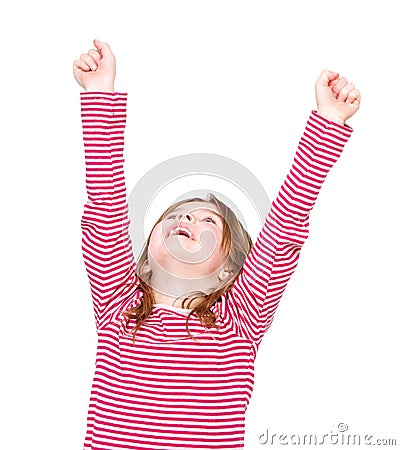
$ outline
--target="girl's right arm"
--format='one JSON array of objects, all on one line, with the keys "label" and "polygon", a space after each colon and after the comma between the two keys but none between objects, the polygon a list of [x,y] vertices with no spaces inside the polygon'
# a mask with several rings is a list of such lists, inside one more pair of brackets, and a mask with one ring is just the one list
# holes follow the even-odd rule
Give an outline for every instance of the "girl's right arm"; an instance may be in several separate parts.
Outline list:
[{"label": "girl's right arm", "polygon": [[124,130],[125,130],[127,94],[114,92],[115,58],[107,44],[94,40],[97,50],[91,50],[73,63],[75,80],[87,91],[81,93],[81,110],[86,170],[86,184],[88,200],[85,204],[81,222],[82,230],[82,246],[83,256],[90,284],[97,329],[101,328],[121,307],[120,286],[130,282],[133,288],[137,283],[136,268],[129,231],[128,206],[126,200],[126,191],[123,166]]}]

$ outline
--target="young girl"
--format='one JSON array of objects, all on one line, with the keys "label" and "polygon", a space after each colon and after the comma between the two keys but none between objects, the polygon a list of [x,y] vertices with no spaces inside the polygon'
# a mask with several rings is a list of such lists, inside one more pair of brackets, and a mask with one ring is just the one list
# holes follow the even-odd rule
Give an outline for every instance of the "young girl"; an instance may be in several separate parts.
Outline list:
[{"label": "young girl", "polygon": [[309,233],[309,216],[327,174],[340,155],[353,130],[345,123],[359,108],[360,94],[353,84],[333,72],[324,70],[316,82],[317,111],[311,113],[290,170],[270,210],[254,245],[246,231],[230,209],[216,197],[184,199],[168,208],[153,227],[137,263],[132,252],[123,165],[123,155],[127,94],[114,92],[115,58],[107,43],[94,40],[95,47],[74,62],[74,77],[85,90],[80,94],[86,167],[87,200],[82,217],[82,249],[92,294],[98,337],[96,365],[90,400],[84,448],[93,450],[242,449],[244,444],[245,412],[252,393],[254,363],[261,340],[270,326],[280,299],[298,262],[300,251]]}]

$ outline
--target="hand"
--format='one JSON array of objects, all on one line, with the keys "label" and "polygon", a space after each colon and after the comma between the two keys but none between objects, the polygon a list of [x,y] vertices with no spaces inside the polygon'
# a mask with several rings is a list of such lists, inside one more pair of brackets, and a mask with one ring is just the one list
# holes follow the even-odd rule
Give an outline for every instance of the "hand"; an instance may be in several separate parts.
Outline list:
[{"label": "hand", "polygon": [[355,88],[354,83],[349,83],[345,77],[339,78],[339,74],[328,70],[323,70],[315,85],[315,89],[317,105],[317,112],[328,119],[340,124],[344,125],[347,119],[354,115],[359,108],[361,98],[359,90]]},{"label": "hand", "polygon": [[109,45],[96,39],[93,42],[96,48],[89,50],[87,54],[82,54],[79,59],[74,61],[73,66],[73,71],[76,81],[87,91],[114,92],[114,83],[116,72],[116,64],[115,57],[110,49]]}]

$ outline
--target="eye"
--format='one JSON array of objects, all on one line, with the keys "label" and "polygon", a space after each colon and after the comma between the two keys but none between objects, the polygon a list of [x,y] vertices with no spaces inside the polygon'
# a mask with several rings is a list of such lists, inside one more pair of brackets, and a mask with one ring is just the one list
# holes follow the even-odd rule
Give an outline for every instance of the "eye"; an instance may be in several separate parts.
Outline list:
[{"label": "eye", "polygon": [[214,218],[210,216],[207,217],[202,220],[207,220],[208,222],[208,220],[215,224],[216,224],[216,222]]},{"label": "eye", "polygon": [[176,214],[174,213],[170,214],[166,217],[166,219],[175,218],[176,216]]}]

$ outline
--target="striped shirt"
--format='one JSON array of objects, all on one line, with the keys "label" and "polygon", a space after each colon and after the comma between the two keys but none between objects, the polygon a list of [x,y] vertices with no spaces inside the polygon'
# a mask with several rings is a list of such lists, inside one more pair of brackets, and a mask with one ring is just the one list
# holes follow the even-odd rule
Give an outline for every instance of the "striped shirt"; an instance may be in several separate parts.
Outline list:
[{"label": "striped shirt", "polygon": [[151,315],[137,333],[135,347],[132,343],[133,320],[124,319],[123,312],[140,302],[144,294],[137,284],[136,267],[129,232],[128,208],[123,166],[124,132],[126,121],[127,93],[81,92],[81,106],[88,200],[85,204],[81,221],[83,257],[89,279],[98,339],[95,371],[90,399],[84,448],[95,450],[243,449],[245,414],[253,389],[254,363],[261,340],[271,324],[280,299],[297,265],[300,251],[309,234],[309,216],[325,178],[342,151],[353,130],[330,121],[313,111],[310,115],[290,169],[266,217],[262,228],[233,286],[211,308],[218,317],[219,330],[203,327],[197,317],[192,315],[189,320],[189,330],[196,340],[192,340],[187,334],[186,319],[190,310],[165,304],[155,304]]}]

